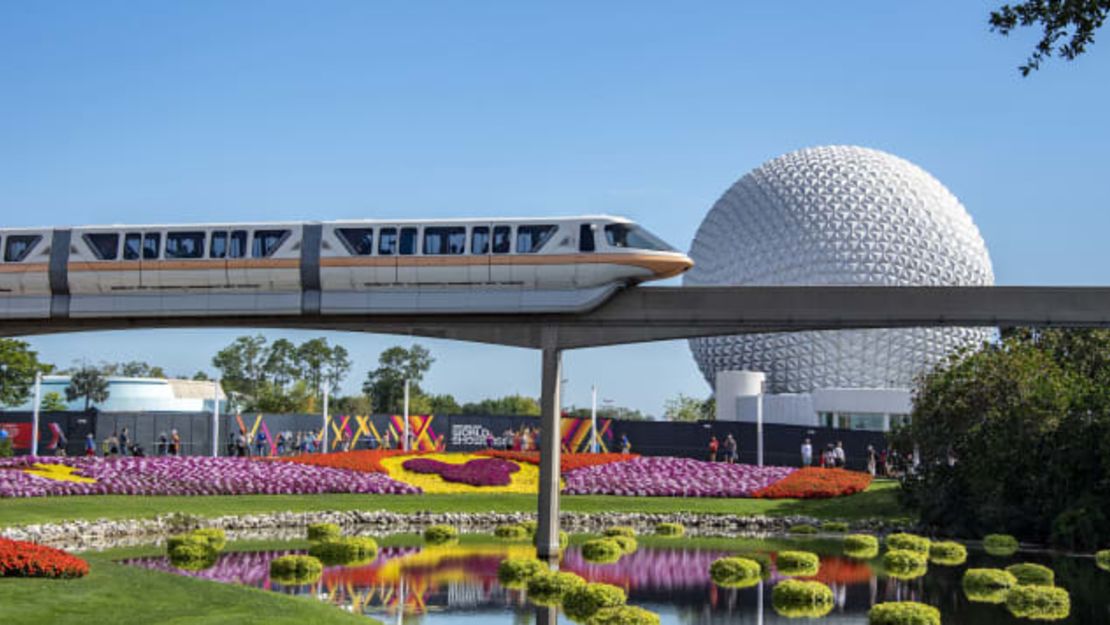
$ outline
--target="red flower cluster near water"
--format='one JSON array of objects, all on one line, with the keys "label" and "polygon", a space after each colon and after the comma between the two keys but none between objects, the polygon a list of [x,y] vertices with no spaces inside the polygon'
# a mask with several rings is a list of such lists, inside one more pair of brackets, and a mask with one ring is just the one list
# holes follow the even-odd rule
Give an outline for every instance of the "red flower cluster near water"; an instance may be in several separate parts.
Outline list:
[{"label": "red flower cluster near water", "polygon": [[462,464],[453,464],[425,458],[414,458],[404,462],[402,466],[405,470],[425,474],[439,474],[445,481],[468,484],[474,486],[505,486],[511,482],[511,474],[519,471],[520,467],[515,463],[497,458],[488,458],[472,460]]},{"label": "red flower cluster near water", "polygon": [[28,577],[73,578],[86,576],[89,571],[88,562],[61,550],[28,542],[0,538],[0,577]]},{"label": "red flower cluster near water", "polygon": [[[561,473],[583,468],[633,460],[641,456],[637,454],[605,453],[563,453],[560,457],[560,469]],[[482,455],[538,465],[540,460],[539,452],[508,451],[500,450],[483,450],[474,453]]]},{"label": "red flower cluster near water", "polygon": [[794,471],[781,480],[753,492],[751,497],[772,499],[787,498],[831,498],[861,492],[867,489],[873,478],[867,473],[837,469],[815,468],[810,467]]}]

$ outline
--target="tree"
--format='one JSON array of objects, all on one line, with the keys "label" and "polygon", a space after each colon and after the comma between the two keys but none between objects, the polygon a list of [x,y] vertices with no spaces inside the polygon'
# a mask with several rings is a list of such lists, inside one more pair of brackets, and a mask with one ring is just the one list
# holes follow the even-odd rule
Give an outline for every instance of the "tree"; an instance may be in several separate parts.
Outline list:
[{"label": "tree", "polygon": [[66,399],[71,402],[84,398],[84,410],[88,411],[92,404],[105,402],[109,396],[109,386],[108,381],[98,368],[84,365],[71,374],[70,382],[65,391]]},{"label": "tree", "polygon": [[1110,0],[1028,0],[1014,5],[1006,4],[990,14],[989,22],[992,30],[1006,36],[1019,27],[1041,26],[1042,36],[1031,55],[1019,69],[1024,77],[1040,68],[1041,63],[1055,53],[1069,61],[1083,54],[1094,41],[1095,32],[1103,25],[1110,9]]},{"label": "tree", "polygon": [[55,412],[68,410],[68,406],[61,393],[54,391],[45,394],[42,398],[40,406],[40,410],[47,412]]},{"label": "tree", "polygon": [[351,367],[351,362],[348,351],[340,345],[336,345],[331,350],[330,357],[325,363],[323,373],[323,381],[327,385],[330,394],[335,394],[338,392],[340,385],[349,372]]},{"label": "tree", "polygon": [[345,396],[336,398],[329,406],[329,412],[336,414],[365,416],[373,413],[373,406],[370,398],[365,395],[354,395],[352,396]]},{"label": "tree", "polygon": [[32,350],[27,342],[13,339],[0,338],[0,405],[17,405],[26,402],[30,396],[36,373],[48,373],[54,368],[50,365],[44,364],[39,361],[36,352]]},{"label": "tree", "polygon": [[209,381],[210,377],[203,371],[198,371],[190,377],[195,381]]},{"label": "tree", "polygon": [[[622,406],[602,406],[597,408],[597,417],[600,419],[610,419],[630,421],[639,421],[652,420],[652,418],[642,413],[641,411]],[[591,409],[588,407],[572,407],[564,412],[565,416],[576,418],[585,419],[591,418]]]},{"label": "tree", "polygon": [[684,421],[689,422],[714,419],[714,415],[709,412],[709,408],[716,404],[709,404],[710,400],[701,400],[681,393],[674,398],[666,400],[664,404],[664,417],[671,421]]},{"label": "tree", "polygon": [[221,383],[225,391],[236,392],[252,398],[256,397],[265,379],[265,364],[268,358],[268,351],[266,347],[266,339],[260,335],[251,337],[245,336],[239,337],[229,346],[219,351],[211,362],[221,373]]},{"label": "tree", "polygon": [[409,349],[398,346],[389,348],[379,355],[379,367],[369,372],[363,387],[364,393],[369,397],[376,410],[396,414],[402,412],[403,406],[404,381],[409,380],[411,397],[421,394],[420,383],[434,361],[427,349],[417,343]]},{"label": "tree", "polygon": [[536,399],[517,394],[495,398],[490,398],[464,404],[460,409],[460,413],[466,415],[501,415],[524,416],[539,416],[541,411],[540,405]]},{"label": "tree", "polygon": [[[449,394],[442,394],[440,395],[426,395],[427,407],[426,414],[440,415],[461,414],[461,408],[453,396]],[[410,405],[410,413],[412,412]]]},{"label": "tree", "polygon": [[292,342],[283,338],[273,342],[266,351],[265,361],[263,367],[265,377],[279,388],[283,389],[300,377],[301,371],[298,347]]}]

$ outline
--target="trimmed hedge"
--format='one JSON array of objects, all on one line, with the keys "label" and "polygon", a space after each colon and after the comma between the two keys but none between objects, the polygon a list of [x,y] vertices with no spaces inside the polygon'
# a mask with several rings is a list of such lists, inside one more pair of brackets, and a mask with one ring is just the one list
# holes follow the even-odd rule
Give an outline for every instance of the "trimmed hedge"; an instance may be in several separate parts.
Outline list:
[{"label": "trimmed hedge", "polygon": [[1014,575],[1002,569],[974,568],[965,571],[962,581],[963,590],[970,601],[983,603],[1000,604],[1004,602],[1010,589],[1017,586],[1017,580]]},{"label": "trimmed hedge", "polygon": [[457,539],[459,534],[458,530],[455,527],[447,525],[432,525],[425,529],[423,533],[423,538],[427,543],[434,544],[443,544]]},{"label": "trimmed hedge", "polygon": [[794,534],[802,534],[809,535],[818,533],[818,529],[814,526],[809,524],[796,524],[798,525],[793,525],[788,528],[788,532]]},{"label": "trimmed hedge", "polygon": [[378,550],[378,545],[374,539],[369,537],[341,537],[336,539],[326,540],[312,543],[309,548],[309,554],[327,565],[349,565],[369,562],[377,556]]},{"label": "trimmed hedge", "polygon": [[1019,543],[1015,537],[1005,534],[992,534],[984,537],[983,542],[984,549],[989,555],[1003,557],[1013,555],[1019,548]]},{"label": "trimmed hedge", "polygon": [[538,521],[534,520],[527,520],[519,523],[520,526],[525,528],[529,533],[534,535],[538,528]]},{"label": "trimmed hedge", "polygon": [[587,621],[587,625],[660,625],[660,615],[639,607],[626,605],[624,606],[603,608],[599,610]]},{"label": "trimmed hedge", "polygon": [[612,526],[604,530],[603,535],[608,537],[623,536],[634,538],[637,536],[635,529],[629,526]]},{"label": "trimmed hedge", "polygon": [[222,530],[216,529],[198,529],[186,534],[168,537],[166,541],[167,554],[172,565],[180,569],[196,571],[208,568],[217,562],[219,552],[226,544],[226,536]]},{"label": "trimmed hedge", "polygon": [[[559,545],[561,549],[566,548],[569,543],[569,534],[563,530],[559,530]],[[538,535],[533,531],[532,538],[533,545],[538,545]]]},{"label": "trimmed hedge", "polygon": [[225,530],[217,528],[202,528],[191,531],[191,535],[204,538],[208,543],[211,548],[218,552],[223,550],[226,546],[227,540]]},{"label": "trimmed hedge", "polygon": [[287,555],[276,558],[270,562],[270,578],[284,585],[301,585],[315,582],[323,572],[323,564],[315,557],[303,555]]},{"label": "trimmed hedge", "polygon": [[885,553],[883,557],[883,564],[888,576],[898,579],[913,579],[924,575],[927,570],[928,560],[926,555],[919,552],[901,549],[895,549]]},{"label": "trimmed hedge", "polygon": [[710,577],[715,584],[725,587],[735,587],[739,588],[753,586],[762,579],[762,568],[759,562],[748,558],[732,556],[716,559],[709,568]]},{"label": "trimmed hedge", "polygon": [[530,578],[536,575],[550,570],[548,564],[538,559],[524,558],[508,558],[500,562],[498,569],[498,580],[505,587],[523,587]]},{"label": "trimmed hedge", "polygon": [[1054,573],[1052,569],[1042,565],[1031,563],[1020,563],[1006,567],[1006,571],[1010,573],[1016,578],[1018,585],[1033,585],[1054,586]]},{"label": "trimmed hedge", "polygon": [[496,526],[494,533],[496,537],[512,541],[525,540],[529,538],[531,534],[523,525],[508,524]]},{"label": "trimmed hedge", "polygon": [[941,625],[940,611],[936,608],[925,604],[914,602],[888,602],[875,604],[868,613],[868,625]]},{"label": "trimmed hedge", "polygon": [[341,529],[337,524],[331,523],[313,523],[306,526],[306,531],[307,539],[314,542],[318,541],[333,540],[341,537],[342,534]]},{"label": "trimmed hedge", "polygon": [[1070,613],[1070,597],[1068,592],[1061,588],[1050,586],[1031,586],[1019,586],[1009,591],[1006,600],[1006,607],[1015,617],[1039,620],[1057,620],[1067,618]]},{"label": "trimmed hedge", "polygon": [[1096,565],[1103,570],[1110,571],[1110,550],[1101,550],[1096,553],[1095,556]]},{"label": "trimmed hedge", "polygon": [[545,571],[534,575],[528,579],[526,585],[528,599],[537,605],[546,606],[555,606],[560,605],[564,597],[572,590],[586,583],[582,578],[572,573],[551,571]]},{"label": "trimmed hedge", "polygon": [[776,564],[776,570],[782,575],[790,577],[809,577],[818,574],[820,567],[820,557],[815,553],[803,551],[782,551],[777,553]]},{"label": "trimmed hedge", "polygon": [[655,534],[659,536],[672,537],[682,537],[685,533],[685,527],[680,523],[662,522],[655,525]]},{"label": "trimmed hedge", "polygon": [[931,543],[929,555],[929,562],[942,566],[958,566],[964,564],[967,559],[967,550],[965,546],[955,541],[940,541]]},{"label": "trimmed hedge", "polygon": [[829,521],[821,524],[821,529],[827,532],[838,533],[844,533],[850,530],[849,524],[845,522]]},{"label": "trimmed hedge", "polygon": [[608,539],[617,543],[620,547],[624,555],[625,554],[629,554],[635,552],[638,548],[638,541],[634,538],[622,535],[617,535],[615,536],[610,536]]},{"label": "trimmed hedge", "polygon": [[775,611],[782,616],[789,618],[819,618],[826,615],[833,609],[834,599],[831,589],[825,584],[815,581],[786,580],[777,584],[772,590],[772,604]]},{"label": "trimmed hedge", "polygon": [[577,621],[586,621],[601,609],[621,606],[625,604],[627,597],[625,591],[617,586],[601,583],[588,583],[571,589],[565,596],[562,603],[563,609],[567,616]]},{"label": "trimmed hedge", "polygon": [[895,533],[887,536],[886,543],[889,550],[906,550],[928,555],[930,547],[930,542],[927,538],[912,534],[906,533]]},{"label": "trimmed hedge", "polygon": [[624,554],[622,546],[615,540],[611,537],[588,540],[581,547],[581,553],[584,559],[592,563],[612,563],[618,561]]},{"label": "trimmed hedge", "polygon": [[849,557],[857,559],[871,559],[876,557],[879,552],[879,544],[878,539],[874,536],[866,534],[852,534],[845,536],[843,543],[843,553]]}]

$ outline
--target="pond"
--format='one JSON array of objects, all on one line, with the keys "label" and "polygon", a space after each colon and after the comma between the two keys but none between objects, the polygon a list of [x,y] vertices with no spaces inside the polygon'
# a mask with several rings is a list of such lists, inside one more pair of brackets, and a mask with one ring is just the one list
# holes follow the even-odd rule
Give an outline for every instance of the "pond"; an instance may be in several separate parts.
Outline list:
[{"label": "pond", "polygon": [[[910,580],[897,580],[883,573],[880,560],[862,561],[843,557],[838,540],[710,538],[661,539],[653,537],[640,539],[640,548],[611,564],[592,564],[584,559],[578,546],[585,537],[576,537],[564,553],[559,566],[586,579],[616,585],[627,590],[628,603],[659,613],[663,624],[792,623],[866,624],[868,608],[883,601],[918,601],[940,608],[944,625],[1001,625],[1033,622],[1013,617],[1004,606],[970,602],[962,590],[961,577],[968,567],[1002,567],[1019,562],[1036,562],[1053,568],[1057,585],[1071,592],[1070,616],[1056,623],[1091,625],[1110,623],[1110,574],[1097,568],[1092,558],[1021,552],[1004,559],[971,549],[965,565],[950,567],[931,565],[924,576]],[[224,552],[212,566],[202,571],[181,571],[162,556],[131,558],[125,564],[222,582],[248,585],[286,594],[308,596],[391,623],[434,625],[572,623],[566,616],[530,604],[524,591],[504,588],[498,583],[497,567],[505,557],[528,557],[534,554],[527,544],[499,542],[491,537],[465,536],[460,544],[424,546],[416,536],[386,537],[375,561],[356,567],[327,567],[317,583],[288,587],[270,579],[269,562],[280,555],[307,553],[301,540],[276,549]],[[778,614],[771,602],[771,589],[782,577],[775,571],[755,587],[736,589],[719,587],[710,580],[708,570],[712,561],[728,555],[760,553],[774,561],[777,550],[802,548],[821,555],[821,569],[814,579],[824,582],[833,590],[835,605],[829,614],[819,619],[787,618]]]}]

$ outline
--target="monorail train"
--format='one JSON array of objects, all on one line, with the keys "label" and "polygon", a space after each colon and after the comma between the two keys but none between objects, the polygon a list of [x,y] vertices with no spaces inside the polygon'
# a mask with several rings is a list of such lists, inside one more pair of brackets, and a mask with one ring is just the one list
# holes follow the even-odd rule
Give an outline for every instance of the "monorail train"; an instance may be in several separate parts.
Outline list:
[{"label": "monorail train", "polygon": [[393,221],[378,220],[326,222],[0,229],[0,319],[324,314],[575,312],[595,307],[622,286],[679,275],[693,265],[690,259],[631,221],[610,215],[563,218]]}]

